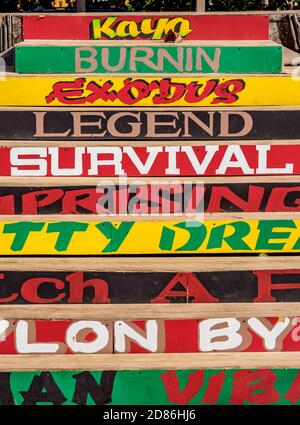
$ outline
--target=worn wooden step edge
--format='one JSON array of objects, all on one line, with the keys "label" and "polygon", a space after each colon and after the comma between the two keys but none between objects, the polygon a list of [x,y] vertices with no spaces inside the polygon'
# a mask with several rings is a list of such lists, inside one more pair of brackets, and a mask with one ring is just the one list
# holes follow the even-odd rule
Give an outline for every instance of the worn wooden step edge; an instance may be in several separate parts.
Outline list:
[{"label": "worn wooden step edge", "polygon": [[24,47],[28,46],[33,47],[47,47],[51,46],[70,47],[82,47],[86,46],[91,47],[97,46],[105,47],[133,47],[137,46],[142,47],[146,47],[165,46],[166,48],[171,47],[187,47],[191,46],[202,47],[283,47],[282,45],[272,40],[185,40],[184,42],[166,43],[163,41],[150,41],[152,42],[141,40],[131,40],[124,46],[124,41],[120,40],[111,41],[111,40],[50,40],[29,39],[18,43],[13,47]]},{"label": "worn wooden step edge", "polygon": [[32,320],[103,320],[107,321],[124,320],[151,320],[168,319],[177,320],[198,319],[232,317],[240,318],[257,317],[287,317],[300,316],[300,302],[283,302],[281,303],[202,303],[179,304],[158,304],[81,304],[57,305],[0,305],[0,317],[9,320]]},{"label": "worn wooden step edge", "polygon": [[268,368],[279,369],[300,368],[300,352],[286,352],[262,353],[252,352],[250,353],[192,353],[144,354],[85,354],[63,355],[59,354],[55,355],[18,355],[0,355],[0,372],[25,371],[37,371],[82,370],[87,370],[91,371],[96,370],[104,371],[109,370],[176,370],[199,369],[259,369]]},{"label": "worn wooden step edge", "polygon": [[[284,78],[291,77],[294,67],[286,67],[283,73],[225,73],[205,73],[201,74],[181,73],[160,73],[159,78],[174,78],[178,79],[191,78],[196,78],[201,79],[205,78],[209,79],[213,78],[235,78],[240,75],[244,78],[248,77],[255,78]],[[104,79],[118,78],[120,79],[128,77],[128,73],[120,73],[118,74],[114,73],[106,74],[84,73],[76,73],[64,74],[66,73],[58,74],[52,73],[42,74],[44,73],[21,74],[13,72],[6,72],[6,78],[20,78],[24,79],[31,78],[36,78],[40,79],[45,78],[55,78],[62,82],[63,79],[74,78],[78,78],[78,76],[82,75],[86,78],[90,77],[95,79],[99,78]],[[147,73],[143,74],[134,73],[130,73],[130,77],[133,78],[140,79],[142,74],[143,78],[158,78],[158,73]]]},{"label": "worn wooden step edge", "polygon": [[291,145],[300,145],[300,139],[274,140],[214,140],[210,141],[204,140],[179,140],[175,137],[174,139],[170,138],[169,140],[152,140],[154,141],[145,140],[137,141],[133,139],[127,140],[92,140],[94,139],[80,141],[76,140],[58,140],[54,141],[44,140],[0,140],[0,147],[30,147],[28,146],[37,147],[52,147],[54,146],[68,148],[66,147],[87,146],[91,146],[95,147],[100,146],[133,146],[138,147],[161,146],[173,146],[178,145],[183,146],[198,146],[217,145],[239,145],[243,146],[248,145]]},{"label": "worn wooden step edge", "polygon": [[[270,15],[283,16],[287,15],[300,14],[300,10],[294,9],[292,10],[277,10],[235,11],[214,11],[210,12],[208,11],[204,12],[188,11],[182,12],[178,11],[160,12],[156,12],[155,11],[155,16],[160,16],[160,15],[164,17],[169,16],[198,16],[241,16],[251,16],[255,15],[262,16],[269,18]],[[23,17],[36,16],[40,17],[43,16],[92,16],[96,17],[117,16],[123,15],[128,16],[153,16],[154,14],[153,12],[130,12],[128,11],[124,13],[116,12],[79,12],[73,13],[61,12],[57,12],[43,13],[39,12],[27,13],[29,12],[0,13],[0,17],[9,16]]]},{"label": "worn wooden step edge", "polygon": [[[37,16],[41,17],[48,16],[93,16],[97,17],[116,16],[124,15],[125,16],[135,16],[139,17],[148,16],[160,16],[164,17],[173,16],[216,16],[221,16],[219,15],[229,16],[234,15],[234,16],[257,15],[262,15],[266,17],[270,14],[286,14],[290,12],[286,11],[282,11],[278,12],[274,11],[240,11],[236,12],[232,11],[228,12],[202,12],[188,11],[182,12],[178,11],[160,12],[132,12],[126,11],[125,13],[115,12],[88,12],[68,13],[64,12],[42,13],[34,12],[36,13],[10,13],[9,16],[20,16],[18,17],[27,16]],[[0,16],[7,16],[7,13],[1,13]],[[295,13],[295,10],[292,12]]]},{"label": "worn wooden step edge", "polygon": [[86,214],[66,215],[57,214],[49,215],[0,215],[0,222],[15,222],[24,221],[47,222],[67,222],[71,221],[82,222],[126,222],[130,221],[139,222],[155,222],[159,221],[166,222],[194,221],[198,222],[213,221],[258,220],[300,220],[300,212],[275,212],[270,213],[252,212],[248,213],[240,212],[234,213],[207,213],[195,218],[184,215],[176,215],[175,218],[173,214],[163,215],[148,215],[134,216],[130,215],[126,216],[111,215],[105,216],[91,214],[87,216]]},{"label": "worn wooden step edge", "polygon": [[48,187],[77,186],[98,186],[111,184],[120,185],[128,185],[132,184],[149,185],[161,184],[179,182],[177,183],[210,184],[262,184],[270,183],[275,184],[280,183],[287,184],[291,183],[300,185],[300,176],[296,175],[287,176],[285,175],[276,175],[272,176],[227,176],[223,177],[219,176],[213,177],[182,177],[178,176],[168,177],[128,177],[125,181],[124,177],[72,177],[71,179],[68,177],[0,177],[0,188],[3,187]]},{"label": "worn wooden step edge", "polygon": [[222,106],[216,108],[208,106],[207,107],[199,106],[193,107],[183,106],[178,107],[170,105],[165,106],[158,106],[154,109],[151,107],[142,107],[138,106],[133,109],[129,106],[116,107],[114,106],[93,106],[89,107],[71,106],[56,106],[52,107],[44,106],[0,106],[0,112],[37,112],[41,111],[48,112],[84,112],[88,113],[95,112],[120,112],[118,111],[134,113],[135,112],[153,112],[157,113],[161,111],[168,112],[170,111],[175,112],[208,112],[210,111],[215,112],[224,111],[234,113],[234,112],[247,111],[253,112],[258,111],[268,112],[277,111],[300,111],[300,106],[295,105],[269,106],[231,106],[230,108]]},{"label": "worn wooden step edge", "polygon": [[166,272],[170,273],[185,272],[206,272],[229,271],[268,270],[292,270],[300,269],[300,259],[298,255],[290,256],[281,256],[283,255],[270,256],[265,254],[257,256],[246,256],[198,257],[193,256],[185,257],[176,256],[168,257],[118,257],[117,262],[115,258],[107,257],[100,258],[91,256],[87,258],[83,257],[67,257],[63,259],[52,257],[47,257],[47,261],[38,261],[36,257],[24,257],[20,258],[4,257],[0,257],[0,271],[65,271],[63,272],[74,271],[125,272],[138,272],[143,273]]}]

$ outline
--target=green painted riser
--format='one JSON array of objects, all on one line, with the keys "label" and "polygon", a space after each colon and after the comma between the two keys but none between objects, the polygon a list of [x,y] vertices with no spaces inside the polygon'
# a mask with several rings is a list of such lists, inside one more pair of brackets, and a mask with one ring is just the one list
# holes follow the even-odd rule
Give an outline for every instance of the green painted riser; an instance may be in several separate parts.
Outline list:
[{"label": "green painted riser", "polygon": [[[97,67],[92,71],[95,73],[139,73],[143,74],[152,73],[179,73],[183,72],[196,73],[210,73],[214,72],[227,73],[280,73],[282,62],[282,51],[281,46],[243,46],[239,47],[229,46],[221,46],[219,61],[215,62],[214,66],[202,55],[202,69],[196,66],[196,61],[197,49],[201,46],[168,46],[164,45],[163,47],[156,46],[148,47],[153,55],[150,61],[157,66],[158,62],[158,54],[159,49],[165,49],[174,59],[178,60],[178,49],[183,49],[182,69],[178,69],[167,59],[163,60],[163,70],[153,69],[152,65],[133,61],[132,47],[123,46],[126,50],[126,58],[123,65],[117,70],[108,70],[103,67],[102,54],[102,49],[108,49],[109,58],[108,62],[110,66],[115,66],[119,64],[121,46],[98,47],[93,47],[97,53],[95,57],[97,61]],[[78,69],[75,64],[75,56],[76,46],[17,46],[15,50],[16,73],[76,73]],[[215,50],[217,47],[201,47],[210,59],[215,59]],[[190,69],[186,69],[187,59],[187,49],[191,49],[192,53],[192,65]],[[82,62],[81,65],[83,69],[80,73],[87,71],[90,66],[87,62]],[[80,53],[80,57],[90,57],[90,52],[85,51]],[[138,57],[145,57],[145,52],[139,52]],[[136,64],[134,69],[132,63]]]},{"label": "green painted riser", "polygon": [[67,405],[86,404],[141,405],[179,404],[202,405],[215,404],[219,405],[238,404],[248,404],[287,405],[300,404],[300,371],[295,369],[283,370],[249,370],[163,371],[140,371],[96,372],[71,371],[49,372],[26,372],[0,373],[0,404],[60,404]]}]

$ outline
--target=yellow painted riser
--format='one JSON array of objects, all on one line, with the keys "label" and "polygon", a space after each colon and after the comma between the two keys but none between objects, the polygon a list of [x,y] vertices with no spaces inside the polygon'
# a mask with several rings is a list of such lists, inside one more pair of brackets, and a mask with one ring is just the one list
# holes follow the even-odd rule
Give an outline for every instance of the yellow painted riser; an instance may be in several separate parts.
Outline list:
[{"label": "yellow painted riser", "polygon": [[[191,253],[206,254],[229,253],[245,253],[250,254],[254,252],[300,252],[300,249],[293,248],[300,237],[300,220],[288,220],[284,223],[291,223],[296,228],[289,228],[281,223],[279,227],[274,228],[273,233],[280,232],[286,232],[287,236],[276,239],[269,238],[269,243],[283,243],[283,247],[279,249],[257,249],[257,243],[259,235],[264,233],[258,229],[258,224],[268,220],[251,220],[247,221],[239,220],[204,221],[207,230],[207,234],[201,246],[197,249],[185,250],[178,250],[190,240],[190,233],[186,230],[175,226],[182,222],[170,221],[139,221],[135,222],[121,243],[119,248],[108,252],[102,252],[111,240],[95,227],[100,222],[84,222],[89,224],[85,231],[74,233],[67,249],[60,251],[54,248],[59,236],[59,232],[51,233],[46,232],[49,222],[45,223],[41,231],[31,232],[23,248],[16,250],[10,249],[15,238],[15,233],[2,233],[6,222],[0,222],[0,255],[89,255],[132,254],[168,254],[172,253],[183,254]],[[227,224],[224,237],[234,234],[234,229],[229,223],[248,223],[251,228],[250,232],[242,239],[250,248],[250,250],[240,249],[233,249],[223,240],[221,248],[208,249],[207,246],[212,230],[219,226]],[[163,250],[159,247],[162,233],[167,228],[174,233],[174,239],[170,249]],[[125,222],[112,222],[113,226],[117,228]],[[273,220],[274,226],[278,220]],[[64,226],[68,225],[64,221]]]},{"label": "yellow painted riser", "polygon": [[[242,92],[237,93],[238,99],[233,103],[227,105],[222,102],[212,105],[212,100],[217,97],[214,93],[200,102],[194,103],[190,103],[184,100],[184,97],[172,103],[169,103],[165,106],[213,106],[217,107],[224,106],[245,106],[300,105],[300,80],[296,81],[290,76],[272,76],[266,77],[262,76],[248,77],[243,77],[239,75],[214,78],[220,78],[220,83],[232,79],[241,79],[247,84]],[[37,77],[33,76],[19,77],[8,76],[0,81],[0,106],[70,106],[55,100],[48,105],[44,98],[51,93],[53,84],[59,81],[73,81],[78,77],[75,75],[63,75],[59,77]],[[108,80],[112,81],[114,84],[110,90],[120,90],[123,86],[123,82],[128,76],[123,77],[99,78],[86,77],[86,82],[85,86],[91,81],[95,81],[101,85]],[[87,103],[80,105],[73,105],[77,107],[84,106],[90,107],[93,106],[128,106],[118,99],[114,101],[104,101],[99,99],[94,103]],[[190,83],[197,80],[201,84],[213,78],[201,77],[197,78],[179,77],[181,78],[171,77],[173,83]],[[156,88],[150,95],[129,107],[146,106],[153,106],[152,97],[159,92]],[[142,79],[149,83],[158,79],[156,77],[148,78],[141,76],[133,76],[132,79]],[[84,96],[91,94],[91,91],[85,91]],[[164,104],[153,105],[162,108]]]}]

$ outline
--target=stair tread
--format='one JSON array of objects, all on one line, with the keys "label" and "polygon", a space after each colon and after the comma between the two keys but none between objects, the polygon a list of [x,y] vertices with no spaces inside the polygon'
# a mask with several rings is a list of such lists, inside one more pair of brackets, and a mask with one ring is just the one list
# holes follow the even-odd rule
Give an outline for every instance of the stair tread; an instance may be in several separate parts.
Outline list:
[{"label": "stair tread", "polygon": [[137,46],[160,46],[164,45],[169,46],[196,46],[200,47],[211,46],[216,46],[250,47],[272,47],[282,47],[282,45],[271,40],[233,40],[229,41],[225,40],[203,40],[199,41],[195,40],[185,41],[173,43],[166,43],[163,41],[155,41],[151,40],[147,41],[141,40],[128,41],[127,39],[128,44],[124,45],[124,41],[116,40],[117,41],[97,40],[26,40],[17,44],[16,46],[29,46],[33,47],[44,46],[62,46],[66,47],[73,46],[101,46],[105,47],[114,46],[126,47]]}]

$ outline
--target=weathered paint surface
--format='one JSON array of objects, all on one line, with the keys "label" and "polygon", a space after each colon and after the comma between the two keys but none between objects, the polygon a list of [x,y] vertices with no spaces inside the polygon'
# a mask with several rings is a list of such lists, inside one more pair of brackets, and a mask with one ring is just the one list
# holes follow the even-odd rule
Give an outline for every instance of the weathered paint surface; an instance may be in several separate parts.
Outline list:
[{"label": "weathered paint surface", "polygon": [[267,40],[269,32],[269,20],[268,16],[242,15],[215,16],[195,15],[178,16],[169,14],[165,15],[145,15],[141,14],[135,15],[91,15],[79,16],[75,15],[66,16],[23,16],[23,31],[24,39],[69,40],[88,40],[92,39],[101,40],[163,40],[170,29],[177,32],[184,40]]},{"label": "weathered paint surface", "polygon": [[281,46],[224,46],[215,44],[216,46],[164,46],[142,46],[126,47],[112,45],[108,46],[45,46],[15,46],[15,69],[17,73],[88,73],[107,74],[114,73],[121,74],[136,73],[140,74],[183,73],[183,72],[196,74],[207,73],[281,73],[282,53]]},{"label": "weathered paint surface", "polygon": [[[0,109],[0,125],[1,139],[12,140],[64,140],[68,141],[77,140],[101,141],[112,140],[148,141],[149,145],[158,140],[168,142],[176,141],[205,140],[272,140],[297,139],[300,131],[300,109],[280,110],[270,110],[266,109],[256,110],[230,108],[226,110],[209,110],[196,108],[192,110],[172,110],[167,107],[163,110],[145,109],[137,111],[131,110],[108,110],[99,108],[91,110],[78,110],[71,108],[58,110],[50,109],[43,111],[36,109],[36,111],[24,110],[18,108],[11,110]],[[18,126],[14,125],[18,121]]]},{"label": "weathered paint surface", "polygon": [[63,405],[101,405],[105,404],[136,405],[142,404],[153,405],[173,404],[178,405],[271,405],[299,405],[300,373],[298,369],[265,369],[261,370],[192,370],[168,371],[163,370],[151,371],[112,371],[108,372],[92,371],[28,372],[0,373],[0,404],[5,405],[34,405],[38,404]]},{"label": "weathered paint surface", "polygon": [[8,147],[0,146],[1,163],[0,168],[0,176],[25,177],[44,177],[48,176],[59,177],[100,177],[126,176],[130,177],[147,176],[220,176],[229,175],[233,176],[250,175],[300,175],[300,164],[298,160],[300,153],[300,144],[276,144],[270,145],[266,144],[198,145],[189,145],[149,146],[145,147],[135,146],[91,146],[59,147],[45,146],[41,145],[29,147],[23,146]]},{"label": "weathered paint surface", "polygon": [[0,354],[24,354],[29,356],[35,354],[49,354],[53,355],[93,354],[97,355],[110,354],[138,353],[151,355],[151,353],[175,353],[252,352],[297,352],[300,348],[300,319],[296,317],[265,318],[261,317],[240,318],[226,317],[222,318],[179,320],[149,320],[129,321],[117,320],[110,322],[95,320],[0,320],[1,339],[0,348]]},{"label": "weathered paint surface", "polygon": [[7,77],[0,82],[0,106],[132,106],[212,106],[216,107],[225,106],[247,106],[300,105],[299,89],[300,82],[292,77],[287,75],[275,76],[255,76],[239,78],[237,75],[225,76],[221,78],[208,78],[172,77],[168,78],[134,77],[130,78],[118,77],[104,78],[77,76],[67,74],[60,77],[31,76]]},{"label": "weathered paint surface", "polygon": [[190,273],[183,272],[179,273],[111,272],[92,271],[84,272],[75,270],[71,272],[55,271],[30,271],[28,266],[28,270],[0,271],[0,304],[95,304],[184,303],[219,303],[252,302],[256,303],[265,302],[300,302],[300,270],[270,270],[198,272]]},{"label": "weathered paint surface", "polygon": [[212,213],[235,212],[300,212],[300,185],[296,183],[231,183],[227,184],[176,182],[146,184],[134,182],[126,185],[122,185],[109,183],[105,184],[99,182],[98,186],[50,186],[36,187],[0,186],[0,214],[7,215],[21,214],[28,215],[53,214],[91,214],[106,215],[130,214],[134,217],[143,214],[147,215],[165,212],[170,214],[199,213],[203,212]]},{"label": "weathered paint surface", "polygon": [[285,252],[295,253],[300,252],[300,240],[299,236],[300,220],[285,219],[279,220],[222,220],[214,221],[210,220],[172,221],[118,221],[114,222],[100,221],[61,221],[57,222],[35,221],[24,221],[0,222],[0,255],[85,255],[138,254],[199,254]]}]

